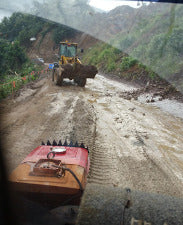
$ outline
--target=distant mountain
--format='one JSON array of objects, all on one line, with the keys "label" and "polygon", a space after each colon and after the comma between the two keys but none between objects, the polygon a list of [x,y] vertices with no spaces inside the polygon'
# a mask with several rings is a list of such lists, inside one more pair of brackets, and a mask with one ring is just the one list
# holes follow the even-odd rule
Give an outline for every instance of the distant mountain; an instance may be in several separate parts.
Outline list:
[{"label": "distant mountain", "polygon": [[116,47],[136,59],[141,63],[164,78],[175,83],[174,76],[177,79],[176,84],[179,90],[183,90],[183,60],[182,62],[183,52],[183,5],[152,3],[154,4],[145,5],[137,9],[126,6],[120,6],[111,11],[106,14],[97,14],[95,17],[95,21],[92,21],[90,32],[96,37]]},{"label": "distant mountain", "polygon": [[126,5],[122,5],[124,6],[119,6],[109,11],[108,14],[110,16],[115,15],[119,15],[132,13],[137,9]]}]

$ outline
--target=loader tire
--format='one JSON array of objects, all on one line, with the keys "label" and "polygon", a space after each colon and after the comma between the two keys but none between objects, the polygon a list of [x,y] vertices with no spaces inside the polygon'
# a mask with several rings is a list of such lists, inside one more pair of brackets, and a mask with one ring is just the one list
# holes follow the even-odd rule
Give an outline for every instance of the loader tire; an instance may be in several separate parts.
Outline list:
[{"label": "loader tire", "polygon": [[53,69],[52,77],[52,81],[53,81],[55,85],[58,85],[58,70],[57,69]]},{"label": "loader tire", "polygon": [[86,85],[86,78],[80,78],[76,80],[78,81],[77,82],[78,86],[83,87]]},{"label": "loader tire", "polygon": [[63,82],[63,78],[60,74],[59,76],[59,70],[58,69],[54,69],[52,75],[52,81],[57,85],[62,86]]},{"label": "loader tire", "polygon": [[55,69],[53,69],[52,74],[52,82],[54,82],[54,75]]},{"label": "loader tire", "polygon": [[57,85],[62,86],[63,84],[63,77],[62,70],[58,70],[57,72],[58,72]]}]

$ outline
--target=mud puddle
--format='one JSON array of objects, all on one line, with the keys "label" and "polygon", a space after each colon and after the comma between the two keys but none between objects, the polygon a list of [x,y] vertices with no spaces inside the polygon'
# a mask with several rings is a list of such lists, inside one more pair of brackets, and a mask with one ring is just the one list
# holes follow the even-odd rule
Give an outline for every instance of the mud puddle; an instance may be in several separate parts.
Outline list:
[{"label": "mud puddle", "polygon": [[38,88],[34,94],[31,90],[24,91],[20,98],[10,99],[1,103],[1,108],[2,120],[0,130],[3,142],[6,161],[10,172],[21,162],[26,155],[41,143],[41,141],[65,139],[86,143],[90,150],[91,165],[88,182],[114,186],[127,187],[133,189],[172,195],[180,197],[183,197],[183,161],[182,157],[183,129],[183,121],[169,114],[150,104],[145,104],[132,98],[128,100],[122,97],[119,93],[124,92],[130,92],[138,88],[112,80],[98,74],[94,80],[88,79],[85,88],[78,87],[71,82],[65,81],[63,87],[59,87],[52,84],[50,76],[36,83]]},{"label": "mud puddle", "polygon": [[166,99],[162,100],[160,96],[153,97],[153,94],[143,94],[138,97],[138,100],[143,103],[148,103],[159,108],[163,111],[175,116],[183,119],[183,103],[176,101],[178,100],[174,100]]}]

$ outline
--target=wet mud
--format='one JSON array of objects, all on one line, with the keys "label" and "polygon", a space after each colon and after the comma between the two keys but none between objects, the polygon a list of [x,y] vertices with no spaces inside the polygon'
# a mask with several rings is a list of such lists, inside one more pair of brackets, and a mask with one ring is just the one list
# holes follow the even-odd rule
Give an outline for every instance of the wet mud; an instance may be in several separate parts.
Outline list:
[{"label": "wet mud", "polygon": [[41,144],[41,141],[64,139],[82,142],[89,147],[91,163],[90,172],[88,178],[88,183],[119,187],[127,187],[137,190],[171,195],[178,197],[183,197],[183,153],[182,149],[183,137],[183,122],[181,118],[172,115],[155,106],[138,101],[136,98],[125,98],[121,93],[126,93],[126,96],[133,92],[138,91],[138,87],[107,78],[101,75],[97,75],[94,80],[88,78],[85,88],[79,87],[71,81],[65,80],[62,88],[51,83],[51,75],[22,90],[19,96],[12,99],[6,99],[0,103],[1,111],[1,126],[0,130],[4,148],[4,153],[9,173],[23,160],[28,153],[36,147]]}]

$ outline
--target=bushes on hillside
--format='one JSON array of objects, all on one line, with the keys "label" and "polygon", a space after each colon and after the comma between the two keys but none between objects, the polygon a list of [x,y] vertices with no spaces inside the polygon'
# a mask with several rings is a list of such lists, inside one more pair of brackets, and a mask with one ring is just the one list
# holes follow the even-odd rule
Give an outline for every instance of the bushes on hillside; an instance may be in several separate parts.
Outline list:
[{"label": "bushes on hillside", "polygon": [[28,60],[25,53],[23,49],[20,45],[18,41],[13,42],[11,43],[4,40],[0,40],[0,75],[3,75],[8,73],[12,71],[17,71],[21,70],[23,64],[28,61]]},{"label": "bushes on hillside", "polygon": [[27,47],[30,46],[31,42],[30,43],[30,38],[35,36],[41,31],[43,27],[46,23],[44,20],[38,17],[26,14],[18,13],[13,13],[11,17],[7,18],[5,17],[0,24],[0,30],[1,38],[3,38],[7,40],[12,41],[18,40],[19,41],[21,45],[23,45]]},{"label": "bushes on hillside", "polygon": [[73,37],[77,34],[77,31],[69,27],[63,25],[57,24],[54,29],[53,32],[53,41],[57,44],[62,40],[67,39]]},{"label": "bushes on hillside", "polygon": [[169,45],[172,50],[176,52],[182,56],[183,54],[183,39],[182,41],[183,35],[183,28],[177,28],[173,29],[173,31],[169,39],[167,44]]},{"label": "bushes on hillside", "polygon": [[41,42],[43,40],[45,36],[48,32],[52,31],[52,35],[53,41],[57,44],[62,40],[72,37],[76,35],[78,31],[69,27],[49,21],[39,17],[27,14],[19,13],[13,13],[11,17],[7,18],[5,17],[0,24],[0,37],[7,40],[12,41],[19,40],[20,44],[26,47],[30,47],[31,43],[30,39],[31,37],[35,37],[40,33],[42,36]]},{"label": "bushes on hillside", "polygon": [[123,57],[122,60],[122,64],[121,62],[120,67],[121,71],[125,71],[129,69],[130,67],[134,66],[137,62],[137,60],[131,57]]}]

